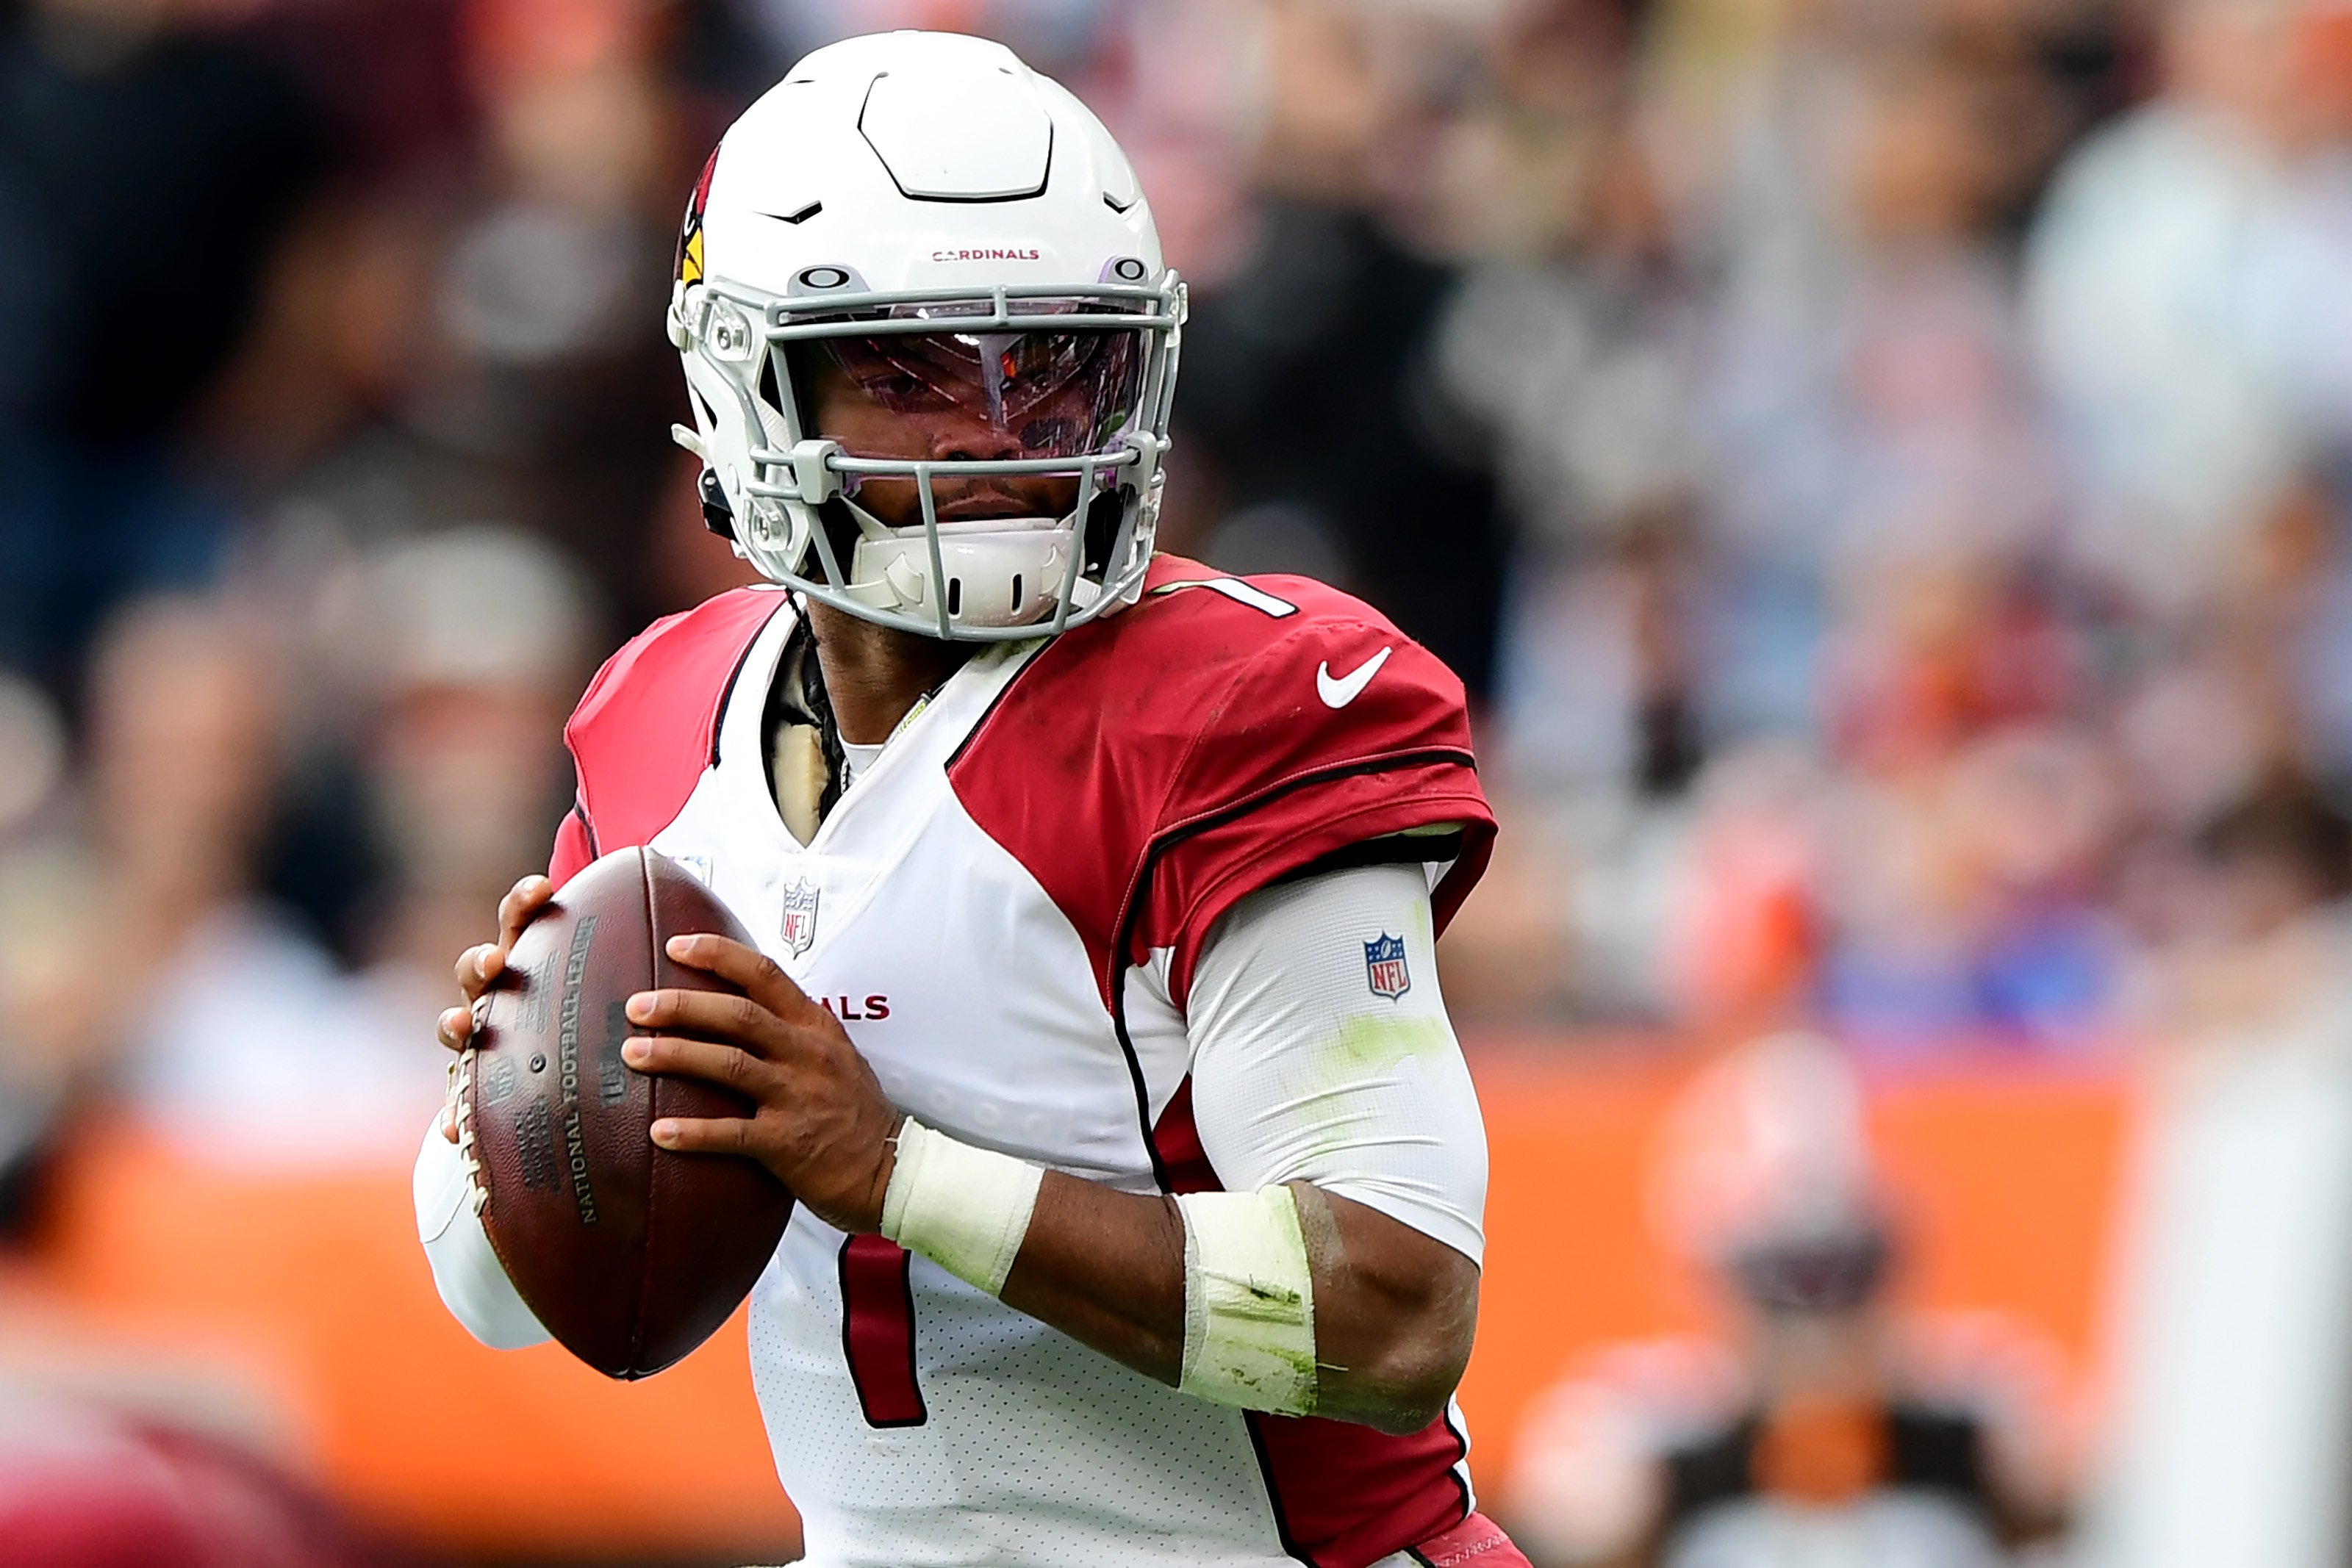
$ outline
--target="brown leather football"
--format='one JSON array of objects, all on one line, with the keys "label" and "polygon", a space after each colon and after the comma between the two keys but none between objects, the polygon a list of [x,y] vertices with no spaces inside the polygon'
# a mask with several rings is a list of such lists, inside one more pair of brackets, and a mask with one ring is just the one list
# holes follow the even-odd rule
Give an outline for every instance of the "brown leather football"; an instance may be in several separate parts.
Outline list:
[{"label": "brown leather football", "polygon": [[576,874],[516,942],[505,973],[482,1000],[464,1092],[487,1236],[517,1290],[548,1332],[582,1360],[616,1379],[647,1376],[680,1360],[716,1330],[745,1296],[774,1249],[792,1211],[793,1198],[764,1167],[740,1156],[672,1154],[651,1144],[647,1130],[656,1118],[745,1115],[749,1103],[698,1080],[642,1074],[623,1063],[626,1000],[645,988],[732,989],[712,976],[674,964],[664,950],[669,936],[711,932],[751,943],[730,912],[687,871],[659,853],[630,848],[608,854]]}]

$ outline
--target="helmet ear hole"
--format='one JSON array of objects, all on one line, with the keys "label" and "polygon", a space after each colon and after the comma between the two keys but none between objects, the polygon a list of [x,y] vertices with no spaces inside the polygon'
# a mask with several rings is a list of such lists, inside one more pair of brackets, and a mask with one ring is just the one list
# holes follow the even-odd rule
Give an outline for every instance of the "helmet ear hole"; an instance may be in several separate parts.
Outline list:
[{"label": "helmet ear hole", "polygon": [[716,469],[706,467],[701,470],[698,481],[698,491],[706,528],[718,536],[732,540],[736,538],[733,511]]}]

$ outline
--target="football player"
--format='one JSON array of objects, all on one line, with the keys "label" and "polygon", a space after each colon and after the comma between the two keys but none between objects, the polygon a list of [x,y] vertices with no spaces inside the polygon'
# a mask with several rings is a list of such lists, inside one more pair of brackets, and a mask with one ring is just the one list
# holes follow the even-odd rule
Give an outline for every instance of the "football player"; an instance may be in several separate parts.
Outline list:
[{"label": "football player", "polygon": [[[556,886],[602,852],[646,844],[696,870],[761,938],[680,937],[672,956],[740,985],[750,999],[662,989],[632,999],[634,1067],[721,1082],[756,1103],[749,1118],[656,1123],[665,1149],[760,1160],[800,1201],[749,1307],[753,1372],[779,1470],[816,1564],[1522,1563],[1473,1504],[1454,1391],[1472,1346],[1486,1169],[1482,1120],[1438,990],[1433,942],[1486,862],[1494,825],[1475,775],[1461,683],[1367,606],[1306,580],[1239,580],[1152,550],[1184,298],[1128,161],[1089,110],[1000,47],[965,37],[899,32],[814,53],[732,126],[701,175],[686,220],[667,325],[686,367],[707,516],[771,580],[652,626],[604,666],[566,728],[579,784],[550,869],[504,900],[499,938],[458,960],[469,1004]],[[447,1117],[418,1162],[419,1225],[445,1301],[494,1346],[545,1338],[487,1247]],[[462,1051],[472,1014],[451,1009],[441,1039]]]}]

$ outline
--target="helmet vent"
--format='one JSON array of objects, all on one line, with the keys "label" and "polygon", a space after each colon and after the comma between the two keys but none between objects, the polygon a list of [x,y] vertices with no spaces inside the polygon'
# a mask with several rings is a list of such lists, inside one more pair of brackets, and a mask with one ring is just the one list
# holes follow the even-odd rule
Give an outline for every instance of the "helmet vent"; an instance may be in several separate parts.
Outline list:
[{"label": "helmet vent", "polygon": [[787,224],[795,225],[803,223],[822,212],[824,204],[820,201],[810,203],[797,211],[788,214],[772,214],[767,215]]},{"label": "helmet vent", "polygon": [[1011,602],[1016,611],[1020,609],[1024,602],[1024,574],[1014,573],[1011,582]]},{"label": "helmet vent", "polygon": [[1113,212],[1123,215],[1136,204],[1138,198],[1130,197],[1123,202],[1112,193],[1105,192],[1102,198],[1106,205]]},{"label": "helmet vent", "polygon": [[961,578],[950,578],[948,584],[946,599],[948,613],[951,616],[961,613]]}]

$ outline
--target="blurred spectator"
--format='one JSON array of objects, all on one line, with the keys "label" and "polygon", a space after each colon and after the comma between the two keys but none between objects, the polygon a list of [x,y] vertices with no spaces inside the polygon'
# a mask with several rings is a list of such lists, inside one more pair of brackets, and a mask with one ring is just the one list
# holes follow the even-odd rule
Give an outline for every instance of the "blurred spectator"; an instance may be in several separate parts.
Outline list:
[{"label": "blurred spectator", "polygon": [[[1501,171],[1554,170],[1553,204],[1528,203],[1539,182],[1498,183],[1519,204],[1445,319],[1440,358],[1447,382],[1496,439],[1519,538],[1503,630],[1496,746],[1513,816],[1555,849],[1550,869],[1506,868],[1519,899],[1557,910],[1573,966],[1563,985],[1518,988],[1519,1002],[1559,1013],[1664,1017],[1730,1028],[1807,1016],[1907,1050],[1986,1036],[2079,1045],[2111,1026],[2126,950],[2107,906],[2117,842],[2131,825],[2095,713],[2096,653],[2113,617],[2061,561],[2075,498],[2011,284],[2009,253],[2024,211],[2073,135],[2113,105],[2125,47],[2108,6],[1743,7],[1691,0],[1630,32],[1607,6],[1532,7],[1546,25],[1501,36],[1502,99],[1548,131],[1469,134],[1461,144]],[[1764,813],[1734,802],[1766,777],[1777,803]],[[2000,824],[2026,811],[2050,825],[2039,841]],[[1453,945],[1461,968],[1485,936],[1475,920]]]},{"label": "blurred spectator", "polygon": [[2105,1451],[2085,1518],[2079,1561],[2093,1568],[2178,1568],[2223,1559],[2295,1568],[2341,1563],[2352,1538],[2343,1479],[2352,1461],[2352,1344],[2342,1331],[2352,1308],[2352,961],[2345,894],[2352,885],[2352,821],[2303,779],[2288,774],[2263,780],[2198,835],[2159,946],[2142,1025],[2170,1045],[2151,1071],[2127,1215]]},{"label": "blurred spectator", "polygon": [[364,811],[381,877],[347,913],[364,969],[357,980],[353,1028],[404,1061],[408,1082],[429,1082],[430,1020],[444,1001],[453,956],[480,939],[484,920],[517,878],[545,868],[555,826],[571,805],[572,774],[562,741],[563,723],[588,674],[592,616],[585,589],[572,564],[541,542],[509,529],[481,527],[425,537],[370,557],[337,590],[349,634],[343,679],[365,713],[360,744]]},{"label": "blurred spectator", "polygon": [[272,591],[299,605],[359,554],[387,540],[464,526],[481,517],[505,517],[570,552],[597,583],[601,643],[741,578],[723,543],[700,531],[653,527],[694,496],[666,433],[683,405],[674,353],[659,327],[678,212],[702,155],[705,119],[674,57],[709,39],[693,21],[714,8],[645,5],[635,0],[463,0],[447,19],[446,68],[467,96],[479,138],[456,163],[436,162],[428,145],[375,181],[340,191],[291,238],[268,281],[257,329],[206,415],[206,452],[257,525],[246,562],[274,577]]},{"label": "blurred spectator", "polygon": [[248,321],[274,243],[322,177],[331,156],[323,123],[298,78],[247,35],[193,20],[186,7],[142,0],[24,0],[0,10],[0,664],[26,670],[64,693],[90,632],[118,599],[142,588],[194,585],[214,571],[226,546],[230,519],[181,473],[172,448],[192,407],[229,357]]},{"label": "blurred spectator", "polygon": [[2347,431],[2340,370],[2352,341],[2340,296],[2352,256],[2352,231],[2315,205],[2330,160],[2313,161],[2340,135],[2344,86],[2319,48],[2333,6],[2308,0],[2168,0],[2165,37],[2166,89],[2158,98],[2084,143],[2063,172],[2033,238],[2027,285],[2040,350],[2092,488],[2076,546],[2085,563],[2159,612],[2173,612],[2231,583],[2252,535],[2298,484],[2315,444],[2340,445]]},{"label": "blurred spectator", "polygon": [[1919,1320],[1891,1307],[1886,1286],[1901,1244],[1867,1145],[1859,1087],[1833,1049],[1818,1039],[1785,1034],[1748,1043],[1706,1069],[1676,1105],[1661,1155],[1656,1219],[1724,1288],[1737,1322],[1728,1343],[1628,1346],[1538,1401],[1505,1489],[1516,1532],[1538,1560],[1551,1564],[1651,1564],[1660,1568],[1760,1568],[1794,1562],[1918,1564],[1918,1568],[1975,1568],[2009,1560],[2005,1548],[2050,1532],[2057,1521],[2055,1479],[2030,1343],[1990,1324]]},{"label": "blurred spectator", "polygon": [[415,1086],[428,1060],[422,1046],[387,1051],[352,1032],[344,988],[328,955],[254,893],[255,861],[282,758],[280,686],[259,633],[230,610],[190,601],[159,601],[134,609],[107,637],[93,680],[90,773],[93,867],[106,908],[105,947],[113,956],[111,1040],[122,1089],[140,1115],[195,1154],[236,1163],[352,1158],[428,1095]]},{"label": "blurred spectator", "polygon": [[[283,759],[281,688],[268,645],[247,617],[208,601],[159,600],[133,606],[106,633],[92,676],[87,833],[18,849],[0,868],[0,1013],[6,1020],[0,1081],[9,1084],[12,1153],[21,1164],[104,1093],[195,1156],[235,1164],[271,1166],[361,1158],[404,1143],[434,1099],[430,1040],[412,1017],[397,1031],[375,1029],[327,955],[256,891],[256,857]],[[91,984],[90,954],[104,954],[102,983]]]},{"label": "blurred spectator", "polygon": [[85,954],[96,948],[108,925],[108,912],[87,858],[58,848],[17,846],[0,857],[0,1246],[16,1240],[36,1225],[56,1143],[103,1082],[113,1040],[113,988],[90,983]]},{"label": "blurred spectator", "polygon": [[66,758],[65,737],[60,718],[37,687],[19,677],[0,674],[0,844],[28,824],[57,796],[64,779]]},{"label": "blurred spectator", "polygon": [[1447,33],[1413,26],[1412,11],[1319,0],[1268,0],[1263,40],[1267,55],[1256,150],[1255,234],[1232,272],[1196,295],[1185,338],[1181,409],[1185,459],[1222,500],[1207,537],[1187,544],[1228,570],[1307,572],[1369,596],[1444,659],[1480,698],[1490,686],[1505,541],[1491,476],[1463,437],[1431,362],[1431,332],[1454,278],[1449,268],[1412,252],[1381,219],[1401,210],[1427,142],[1431,60],[1446,58]]}]

